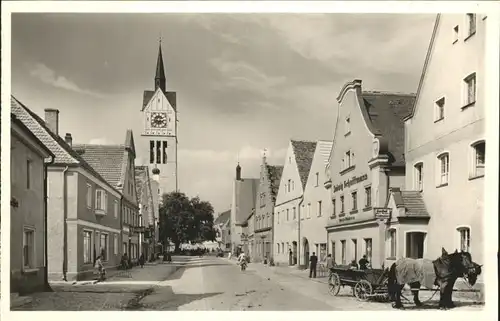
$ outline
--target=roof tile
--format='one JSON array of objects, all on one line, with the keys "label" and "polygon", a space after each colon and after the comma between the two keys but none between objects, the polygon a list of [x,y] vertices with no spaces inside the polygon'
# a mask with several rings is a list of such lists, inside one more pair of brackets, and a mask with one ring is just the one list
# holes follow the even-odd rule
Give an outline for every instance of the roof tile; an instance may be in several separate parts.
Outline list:
[{"label": "roof tile", "polygon": [[291,140],[291,142],[294,152],[298,170],[303,188],[305,188],[309,174],[317,143],[312,141],[305,141]]}]

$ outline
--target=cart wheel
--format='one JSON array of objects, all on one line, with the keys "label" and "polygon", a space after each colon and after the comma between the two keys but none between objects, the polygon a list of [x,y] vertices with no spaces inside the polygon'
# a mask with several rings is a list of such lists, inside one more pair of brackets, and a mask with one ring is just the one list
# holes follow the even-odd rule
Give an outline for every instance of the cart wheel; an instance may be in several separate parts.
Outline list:
[{"label": "cart wheel", "polygon": [[341,284],[340,283],[340,279],[337,273],[332,273],[329,278],[328,282],[329,288],[329,293],[333,296],[335,296],[339,293]]},{"label": "cart wheel", "polygon": [[356,283],[354,290],[354,294],[357,299],[361,301],[367,301],[368,299],[368,295],[373,293],[372,292],[372,287],[370,283],[368,281],[364,280],[360,280],[360,281]]}]

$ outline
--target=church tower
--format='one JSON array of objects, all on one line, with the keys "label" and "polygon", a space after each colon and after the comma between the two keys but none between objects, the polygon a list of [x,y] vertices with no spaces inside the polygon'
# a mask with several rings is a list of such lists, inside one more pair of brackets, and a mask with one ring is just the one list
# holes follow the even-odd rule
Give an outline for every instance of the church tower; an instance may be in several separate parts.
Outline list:
[{"label": "church tower", "polygon": [[160,40],[154,80],[154,90],[145,90],[143,96],[143,102],[141,110],[143,126],[141,137],[139,152],[139,157],[144,165],[148,165],[151,171],[150,175],[159,181],[159,194],[168,193],[178,190],[177,161],[177,148],[178,144],[177,135],[177,126],[178,122],[177,115],[176,92],[168,91],[162,53],[161,40]]}]

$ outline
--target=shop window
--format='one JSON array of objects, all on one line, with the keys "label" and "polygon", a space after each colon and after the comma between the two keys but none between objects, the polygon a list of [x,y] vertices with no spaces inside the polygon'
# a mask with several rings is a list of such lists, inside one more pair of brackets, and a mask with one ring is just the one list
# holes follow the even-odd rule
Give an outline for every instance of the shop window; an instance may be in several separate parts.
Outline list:
[{"label": "shop window", "polygon": [[342,265],[346,265],[346,242],[345,240],[341,240],[341,263]]},{"label": "shop window", "polygon": [[83,231],[83,259],[84,263],[92,263],[92,232],[90,231]]},{"label": "shop window", "polygon": [[366,255],[367,259],[370,263],[371,265],[372,261],[372,240],[371,238],[368,238],[364,239],[365,246],[365,250],[364,255]]}]

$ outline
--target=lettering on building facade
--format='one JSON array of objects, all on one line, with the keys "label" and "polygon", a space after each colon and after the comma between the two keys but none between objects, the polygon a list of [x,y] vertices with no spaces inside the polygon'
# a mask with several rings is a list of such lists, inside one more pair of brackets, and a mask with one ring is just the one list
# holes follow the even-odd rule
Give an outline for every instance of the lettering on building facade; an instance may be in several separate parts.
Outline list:
[{"label": "lettering on building facade", "polygon": [[333,192],[343,191],[344,188],[348,188],[354,185],[364,181],[368,179],[368,175],[366,174],[363,175],[358,177],[359,176],[353,176],[351,179],[347,180],[340,184],[334,186]]},{"label": "lettering on building facade", "polygon": [[354,220],[355,217],[353,216],[346,216],[339,218],[339,222],[343,222],[347,221]]}]

